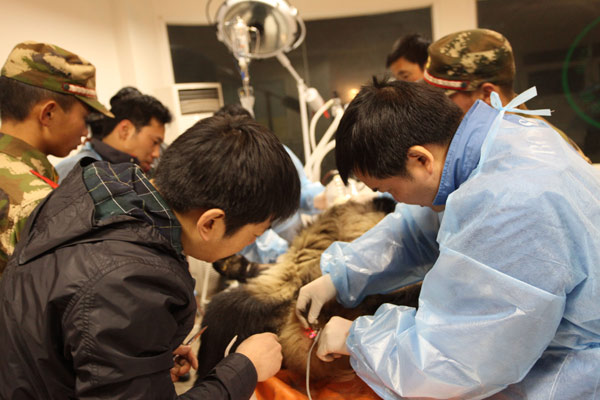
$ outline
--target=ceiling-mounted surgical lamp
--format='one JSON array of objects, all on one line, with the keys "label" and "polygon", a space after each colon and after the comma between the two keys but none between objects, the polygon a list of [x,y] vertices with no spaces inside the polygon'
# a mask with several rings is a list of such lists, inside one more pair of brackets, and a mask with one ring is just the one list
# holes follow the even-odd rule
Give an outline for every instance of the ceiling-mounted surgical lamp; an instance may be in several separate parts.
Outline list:
[{"label": "ceiling-mounted surgical lamp", "polygon": [[259,59],[272,57],[282,52],[288,52],[298,47],[305,38],[305,25],[298,15],[297,9],[280,0],[226,0],[217,11],[217,36],[233,53],[237,57],[242,57]]},{"label": "ceiling-mounted surgical lamp", "polygon": [[297,48],[305,38],[306,31],[305,26],[296,9],[283,0],[226,0],[219,8],[217,12],[217,36],[231,51],[238,61],[243,85],[238,92],[242,106],[253,113],[254,98],[252,88],[249,81],[248,67],[251,59],[259,59],[276,57],[280,62],[292,75],[297,83],[299,98],[305,160],[311,155],[311,142],[309,138],[307,103],[314,111],[323,105],[323,101],[316,89],[307,87],[303,80],[294,69],[285,53]]},{"label": "ceiling-mounted surgical lamp", "polygon": [[254,98],[253,91],[249,81],[249,66],[251,59],[270,58],[294,49],[302,42],[305,36],[305,27],[303,22],[298,16],[297,10],[281,0],[227,0],[219,8],[217,12],[217,38],[226,45],[237,59],[243,85],[238,92],[242,105],[253,113]]}]

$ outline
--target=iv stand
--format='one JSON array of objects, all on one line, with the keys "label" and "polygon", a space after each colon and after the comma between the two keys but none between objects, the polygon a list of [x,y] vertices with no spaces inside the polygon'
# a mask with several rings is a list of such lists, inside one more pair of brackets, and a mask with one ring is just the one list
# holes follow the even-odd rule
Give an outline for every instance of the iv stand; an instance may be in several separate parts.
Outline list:
[{"label": "iv stand", "polygon": [[311,146],[309,138],[308,113],[307,110],[307,91],[309,90],[303,80],[298,74],[291,64],[287,56],[282,52],[278,52],[276,57],[279,61],[291,74],[296,81],[298,90],[298,98],[300,105],[301,128],[302,130],[303,146],[305,163],[308,161],[311,153]]}]

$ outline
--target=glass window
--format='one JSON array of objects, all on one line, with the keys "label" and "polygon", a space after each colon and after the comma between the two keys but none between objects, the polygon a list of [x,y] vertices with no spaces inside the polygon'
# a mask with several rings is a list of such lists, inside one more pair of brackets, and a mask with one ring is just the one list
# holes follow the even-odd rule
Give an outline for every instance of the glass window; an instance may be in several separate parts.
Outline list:
[{"label": "glass window", "polygon": [[515,91],[518,93],[532,86],[536,86],[539,96],[527,103],[529,108],[549,108],[555,111],[548,120],[562,130],[580,145],[585,153],[596,163],[600,162],[600,0],[536,0],[532,1],[512,0],[478,0],[479,27],[491,29],[502,33],[510,42],[515,54],[516,70]]},{"label": "glass window", "polygon": [[[303,44],[287,55],[296,70],[309,86],[315,87],[326,101],[336,93],[345,103],[351,100],[351,94],[375,75],[382,76],[385,72],[386,58],[394,42],[400,37],[409,33],[419,33],[431,39],[431,27],[430,8],[355,17],[305,21],[307,33]],[[238,103],[237,90],[242,84],[234,57],[216,37],[216,28],[211,26],[186,26],[168,25],[168,31],[176,83],[214,81],[222,82],[225,104]],[[250,68],[250,82],[255,94],[255,114],[258,121],[268,127],[303,160],[302,137],[296,83],[289,72],[274,58],[251,61]],[[323,163],[323,173],[335,167],[331,152]],[[316,133],[323,133],[329,123],[321,121]]]}]

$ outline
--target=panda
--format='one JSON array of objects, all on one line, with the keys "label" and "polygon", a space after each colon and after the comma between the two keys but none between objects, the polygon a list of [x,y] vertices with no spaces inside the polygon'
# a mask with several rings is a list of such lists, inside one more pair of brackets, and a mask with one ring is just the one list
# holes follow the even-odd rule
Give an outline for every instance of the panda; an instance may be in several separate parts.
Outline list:
[{"label": "panda", "polygon": [[[255,333],[272,332],[278,335],[282,347],[283,359],[282,367],[301,376],[305,374],[308,353],[313,340],[301,326],[295,314],[295,304],[298,293],[302,286],[321,276],[320,263],[320,254],[335,241],[352,241],[374,226],[387,214],[394,210],[395,202],[388,197],[379,197],[366,202],[351,201],[331,207],[298,234],[287,251],[275,264],[263,265],[252,263],[237,255],[214,263],[215,269],[225,276],[238,279],[241,283],[233,288],[227,289],[213,296],[207,306],[202,321],[203,332],[198,357],[199,365],[197,376],[199,380],[211,371],[224,356],[226,349],[236,334],[237,339],[231,348],[232,353],[242,341]],[[361,315],[373,314],[382,303],[390,303],[417,307],[420,286],[419,282],[390,294],[369,296],[356,308],[346,309],[334,300],[324,306],[319,317],[318,328],[323,327],[333,315],[353,320]],[[321,361],[312,353],[310,363],[310,381],[341,381],[352,378],[354,374],[350,366],[349,357],[345,356],[328,363]]]}]

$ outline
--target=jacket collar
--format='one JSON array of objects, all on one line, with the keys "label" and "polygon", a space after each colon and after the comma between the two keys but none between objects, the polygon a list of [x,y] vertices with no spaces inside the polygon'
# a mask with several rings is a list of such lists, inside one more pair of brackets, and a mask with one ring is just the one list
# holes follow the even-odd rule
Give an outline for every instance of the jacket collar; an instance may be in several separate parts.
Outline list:
[{"label": "jacket collar", "polygon": [[181,226],[170,207],[138,166],[129,163],[111,164],[105,161],[99,161],[90,164],[83,169],[83,175],[84,183],[94,202],[95,212],[94,219],[99,226],[110,224],[117,218],[125,216],[144,221],[154,227],[164,237],[168,240],[177,253],[182,253],[181,234]]},{"label": "jacket collar", "polygon": [[100,155],[102,159],[114,164],[122,163],[127,162],[134,163],[139,165],[139,160],[135,157],[131,155],[118,150],[111,146],[101,141],[93,138],[90,142],[92,149]]},{"label": "jacket collar", "polygon": [[494,120],[498,112],[479,99],[470,109],[464,117],[456,132],[450,144],[446,158],[438,191],[433,203],[435,205],[445,205],[448,196],[465,182],[479,163],[481,152],[481,147]]}]

